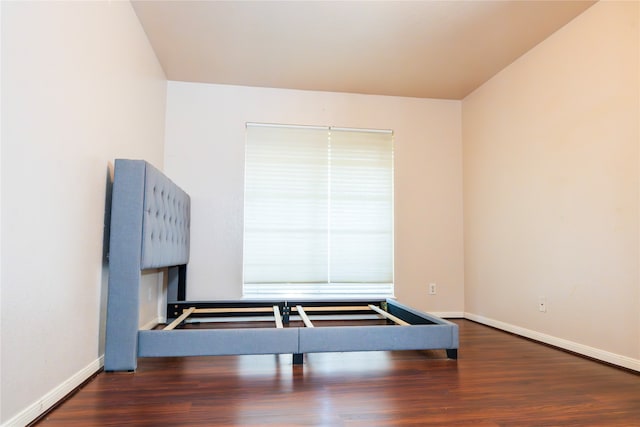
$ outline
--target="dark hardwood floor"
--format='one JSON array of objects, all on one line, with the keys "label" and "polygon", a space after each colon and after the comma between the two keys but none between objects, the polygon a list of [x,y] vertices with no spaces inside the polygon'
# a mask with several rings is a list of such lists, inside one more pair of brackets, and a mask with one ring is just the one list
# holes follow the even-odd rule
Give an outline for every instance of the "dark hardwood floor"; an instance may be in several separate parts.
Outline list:
[{"label": "dark hardwood floor", "polygon": [[422,351],[306,354],[304,366],[292,366],[291,355],[283,355],[140,359],[136,374],[102,373],[40,422],[37,426],[261,426],[636,426],[640,426],[640,375],[602,364],[465,320],[456,320],[460,327],[460,351],[458,361],[447,360],[443,351]]}]

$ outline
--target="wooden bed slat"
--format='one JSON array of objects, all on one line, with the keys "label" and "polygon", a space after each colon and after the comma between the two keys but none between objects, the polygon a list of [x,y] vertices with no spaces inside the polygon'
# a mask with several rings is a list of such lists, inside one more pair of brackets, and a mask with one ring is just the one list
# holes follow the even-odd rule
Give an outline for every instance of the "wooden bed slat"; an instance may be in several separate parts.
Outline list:
[{"label": "wooden bed slat", "polygon": [[306,327],[311,328],[315,327],[309,319],[305,311],[301,305],[296,305],[296,310],[302,319]]},{"label": "wooden bed slat", "polygon": [[190,307],[189,309],[183,310],[183,311],[182,315],[177,318],[163,329],[164,330],[172,330],[182,322],[189,316],[194,312],[196,311],[196,307]]},{"label": "wooden bed slat", "polygon": [[369,305],[370,309],[375,311],[386,318],[394,322],[399,325],[405,326],[409,326],[411,324],[385,311],[374,305]]},{"label": "wooden bed slat", "polygon": [[203,308],[195,309],[194,313],[203,314],[228,313],[246,313],[253,312],[271,313],[274,309],[271,307],[246,307],[242,308],[238,307],[230,307],[226,308]]},{"label": "wooden bed slat", "polygon": [[282,318],[280,313],[279,306],[275,305],[273,306],[273,310],[276,326],[278,328],[283,328]]},{"label": "wooden bed slat", "polygon": [[371,311],[370,307],[366,306],[319,306],[315,307],[311,306],[306,306],[305,309],[306,312],[311,312],[334,311]]}]

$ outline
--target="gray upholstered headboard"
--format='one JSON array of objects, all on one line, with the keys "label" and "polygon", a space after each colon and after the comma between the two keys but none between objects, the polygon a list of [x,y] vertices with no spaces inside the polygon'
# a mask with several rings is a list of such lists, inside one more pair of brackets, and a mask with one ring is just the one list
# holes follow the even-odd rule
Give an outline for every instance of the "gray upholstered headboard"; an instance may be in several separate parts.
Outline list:
[{"label": "gray upholstered headboard", "polygon": [[137,355],[129,349],[136,349],[139,317],[139,289],[142,270],[186,265],[189,261],[190,203],[189,195],[158,170],[146,161],[117,159],[115,164],[111,211],[109,255],[109,282],[107,310],[107,324],[105,354],[105,370],[129,370]]},{"label": "gray upholstered headboard", "polygon": [[190,198],[184,191],[149,163],[144,162],[145,170],[145,184],[143,214],[141,269],[145,269],[185,264],[189,261]]}]

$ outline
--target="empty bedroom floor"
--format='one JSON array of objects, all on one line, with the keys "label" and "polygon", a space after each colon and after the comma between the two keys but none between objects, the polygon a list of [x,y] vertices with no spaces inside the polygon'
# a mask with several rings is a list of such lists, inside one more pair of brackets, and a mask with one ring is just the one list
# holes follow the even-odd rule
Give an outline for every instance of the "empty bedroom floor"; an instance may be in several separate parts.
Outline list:
[{"label": "empty bedroom floor", "polygon": [[291,355],[234,356],[140,359],[137,373],[101,373],[69,399],[39,422],[39,426],[282,426],[640,426],[640,375],[583,358],[466,320],[454,320],[460,327],[460,351],[458,361],[447,360],[444,351],[414,351],[307,354],[303,366],[292,366]]}]

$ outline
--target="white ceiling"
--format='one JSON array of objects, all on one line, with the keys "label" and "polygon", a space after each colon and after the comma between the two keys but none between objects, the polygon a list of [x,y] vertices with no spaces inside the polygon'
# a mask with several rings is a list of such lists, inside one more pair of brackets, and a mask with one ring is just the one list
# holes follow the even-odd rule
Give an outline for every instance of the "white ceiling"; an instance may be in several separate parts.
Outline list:
[{"label": "white ceiling", "polygon": [[133,6],[169,80],[252,86],[433,98],[461,99],[513,61],[592,5],[594,1],[571,0],[567,1],[491,1],[487,0],[455,1],[133,1]]}]

